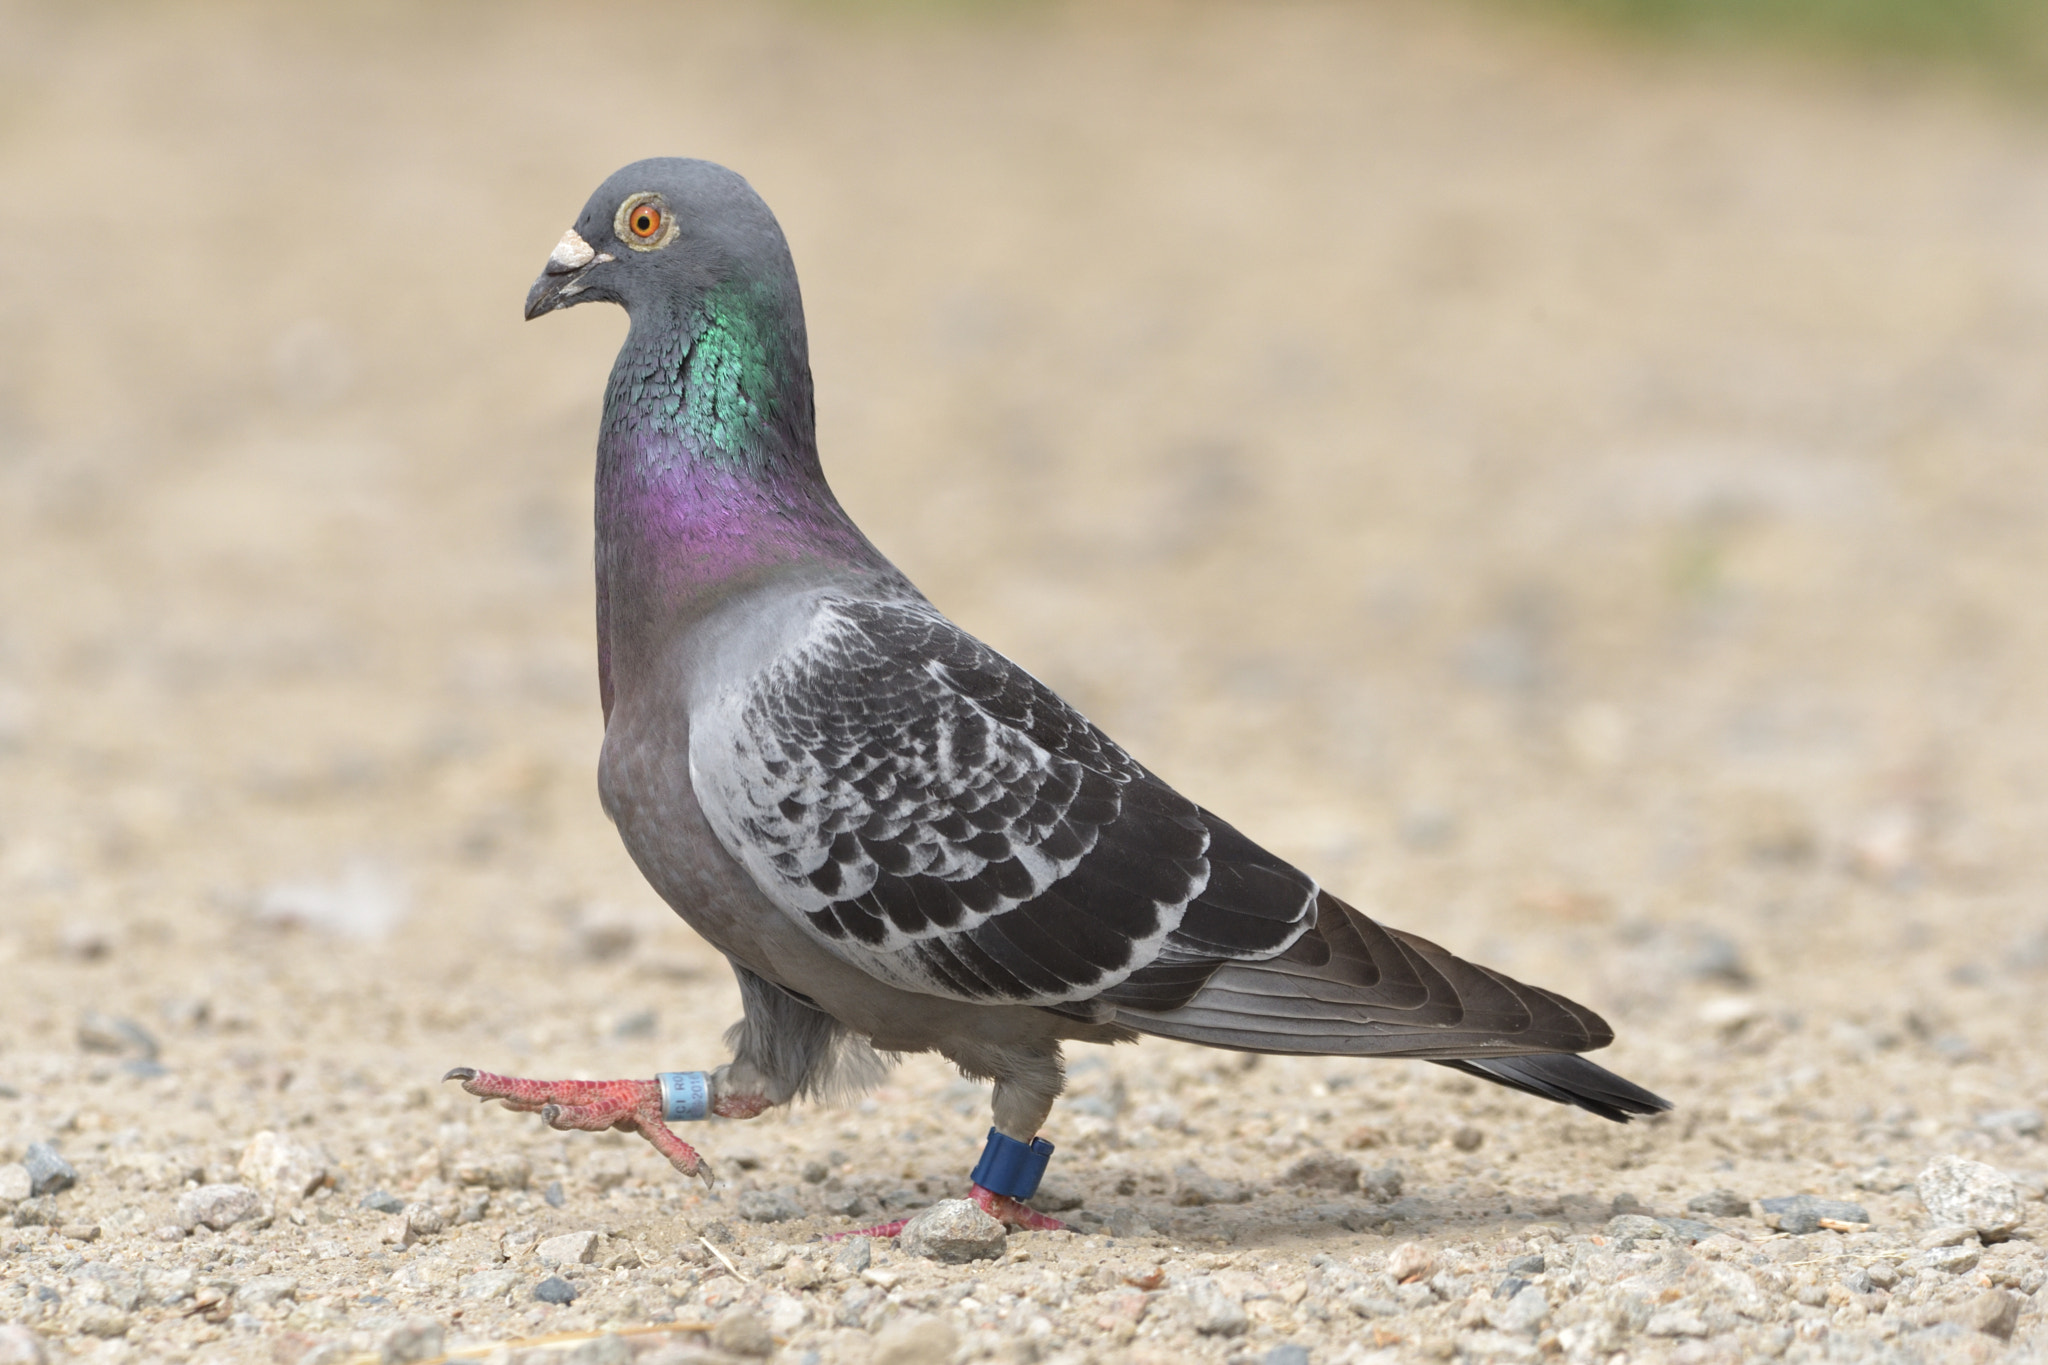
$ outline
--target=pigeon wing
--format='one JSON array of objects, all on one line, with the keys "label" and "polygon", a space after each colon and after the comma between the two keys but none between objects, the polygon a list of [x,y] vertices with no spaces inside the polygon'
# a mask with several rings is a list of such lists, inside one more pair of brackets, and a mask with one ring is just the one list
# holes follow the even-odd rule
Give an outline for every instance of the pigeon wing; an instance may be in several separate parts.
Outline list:
[{"label": "pigeon wing", "polygon": [[1283,953],[1315,920],[1316,885],[1162,783],[1043,684],[921,603],[826,599],[797,644],[693,718],[690,758],[697,798],[722,845],[747,868],[772,902],[838,957],[899,988],[966,1001],[1058,1006],[1087,1000],[1145,970],[1204,975],[1226,962]]}]

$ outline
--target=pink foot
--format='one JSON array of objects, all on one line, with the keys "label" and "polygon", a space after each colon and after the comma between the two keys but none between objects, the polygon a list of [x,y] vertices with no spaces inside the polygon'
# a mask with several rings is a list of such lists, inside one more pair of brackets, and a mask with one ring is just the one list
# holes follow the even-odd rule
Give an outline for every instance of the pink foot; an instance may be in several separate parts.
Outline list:
[{"label": "pink foot", "polygon": [[[1008,1227],[1037,1231],[1072,1231],[1064,1222],[1036,1212],[1012,1196],[996,1194],[978,1185],[971,1185],[968,1197],[990,1215]],[[838,1240],[850,1237],[871,1237],[884,1238],[898,1236],[909,1222],[907,1218],[866,1228],[831,1234],[825,1240]]]},{"label": "pink foot", "polygon": [[[713,1184],[712,1171],[696,1150],[673,1133],[663,1120],[661,1087],[657,1080],[571,1081],[540,1081],[508,1077],[457,1066],[442,1078],[460,1080],[465,1091],[486,1100],[498,1099],[514,1110],[539,1113],[545,1122],[557,1130],[601,1131],[607,1128],[641,1133],[683,1176],[697,1176]],[[769,1106],[763,1096],[735,1095],[714,1101],[712,1111],[726,1117],[752,1118]]]}]

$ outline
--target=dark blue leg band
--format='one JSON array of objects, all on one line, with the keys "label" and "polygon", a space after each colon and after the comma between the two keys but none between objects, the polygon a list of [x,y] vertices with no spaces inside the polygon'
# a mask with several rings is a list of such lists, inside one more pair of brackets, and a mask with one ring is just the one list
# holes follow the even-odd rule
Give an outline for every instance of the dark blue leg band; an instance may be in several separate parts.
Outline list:
[{"label": "dark blue leg band", "polygon": [[971,1176],[973,1184],[993,1193],[1026,1200],[1036,1192],[1055,1146],[1042,1137],[1034,1137],[1030,1143],[1019,1142],[991,1127],[985,1148]]}]

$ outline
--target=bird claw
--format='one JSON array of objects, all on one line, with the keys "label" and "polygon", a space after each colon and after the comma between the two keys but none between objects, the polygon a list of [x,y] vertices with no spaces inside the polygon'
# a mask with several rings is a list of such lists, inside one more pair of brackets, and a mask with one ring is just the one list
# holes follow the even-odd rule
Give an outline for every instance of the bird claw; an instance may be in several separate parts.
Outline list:
[{"label": "bird claw", "polygon": [[466,1092],[485,1100],[497,1099],[513,1110],[536,1113],[549,1127],[558,1131],[601,1131],[607,1129],[639,1132],[683,1175],[703,1178],[709,1187],[715,1183],[709,1168],[695,1149],[670,1130],[664,1122],[660,1086],[657,1081],[539,1081],[501,1076],[468,1067],[454,1067],[444,1074],[443,1080],[458,1080]]}]

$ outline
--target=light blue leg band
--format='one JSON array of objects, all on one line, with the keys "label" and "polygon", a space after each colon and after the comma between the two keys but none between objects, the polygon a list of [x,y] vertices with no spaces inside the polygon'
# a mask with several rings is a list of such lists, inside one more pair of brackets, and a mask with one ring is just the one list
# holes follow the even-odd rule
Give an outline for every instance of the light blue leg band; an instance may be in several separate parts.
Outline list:
[{"label": "light blue leg band", "polygon": [[661,1073],[657,1077],[661,1090],[663,1119],[670,1122],[702,1120],[709,1116],[710,1094],[709,1076],[702,1071]]}]

